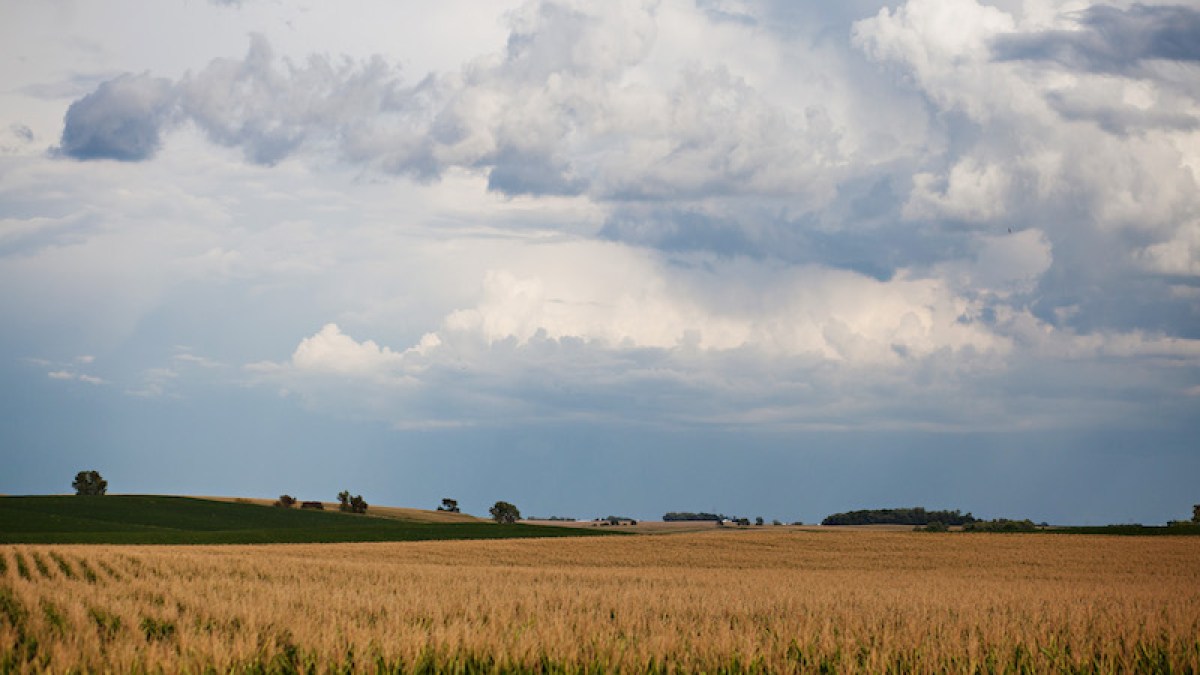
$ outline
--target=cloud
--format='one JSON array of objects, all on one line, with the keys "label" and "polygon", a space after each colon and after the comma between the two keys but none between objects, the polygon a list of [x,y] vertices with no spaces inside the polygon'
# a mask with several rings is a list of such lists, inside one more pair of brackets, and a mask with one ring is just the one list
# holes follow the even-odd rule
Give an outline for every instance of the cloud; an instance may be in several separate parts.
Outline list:
[{"label": "cloud", "polygon": [[[574,339],[615,347],[717,351],[751,349],[786,357],[808,357],[859,366],[897,363],[904,356],[927,356],[940,350],[1002,353],[1008,349],[1004,340],[961,320],[972,308],[934,279],[900,277],[884,282],[850,272],[814,267],[772,271],[753,281],[773,289],[770,300],[755,297],[755,287],[737,280],[738,272],[754,274],[748,261],[706,262],[697,269],[663,269],[653,258],[620,248],[592,250],[593,261],[581,269],[545,268],[538,276],[520,277],[502,270],[488,274],[479,305],[448,315],[445,325],[448,332],[474,334],[490,344],[513,339],[519,346],[535,338],[555,340]],[[605,269],[623,268],[622,280],[608,278]],[[560,251],[567,260],[579,260],[578,252]]]},{"label": "cloud", "polygon": [[[587,195],[606,200],[696,198],[724,194],[764,194],[822,201],[834,195],[834,182],[852,151],[867,162],[886,161],[892,153],[876,147],[854,147],[860,132],[841,129],[825,106],[835,97],[808,81],[801,87],[768,89],[753,84],[750,71],[732,69],[728,63],[705,63],[655,50],[663,31],[671,30],[655,3],[623,2],[602,3],[534,2],[510,16],[510,37],[503,53],[481,56],[454,72],[431,74],[408,85],[397,68],[380,57],[359,62],[314,56],[301,63],[276,59],[265,37],[255,35],[243,59],[219,59],[173,83],[129,74],[107,82],[71,106],[62,143],[64,154],[78,158],[150,159],[168,127],[189,121],[215,143],[241,149],[248,161],[269,166],[300,153],[315,153],[384,172],[430,181],[455,167],[486,172],[490,189],[509,195]],[[728,41],[727,32],[752,45],[753,27],[704,22],[691,15],[686,27]],[[860,133],[899,138],[894,122],[880,115]]]},{"label": "cloud", "polygon": [[142,398],[157,398],[167,396],[173,397],[178,396],[171,391],[171,383],[179,378],[179,373],[169,368],[158,367],[147,369],[141,373],[141,381],[139,385],[133,388],[127,389],[125,393],[131,396]]},{"label": "cloud", "polygon": [[[842,424],[894,424],[907,414],[918,424],[943,424],[931,404],[913,402],[968,378],[1005,369],[1018,346],[1047,327],[1024,313],[985,320],[988,303],[961,295],[938,279],[915,271],[884,281],[851,272],[814,266],[765,268],[750,259],[697,256],[670,259],[619,244],[575,242],[543,246],[487,273],[473,305],[449,313],[409,349],[396,349],[356,339],[332,323],[300,341],[287,362],[254,364],[247,370],[253,377],[327,411],[386,420],[402,426],[452,421],[474,424],[536,419],[604,418],[619,414],[666,426],[709,417],[728,423],[817,424],[822,415],[832,415]],[[1046,265],[1045,242],[1031,232],[1007,241],[983,241],[976,264],[963,263],[962,275],[977,287],[986,281],[1003,293],[1026,287]],[[900,386],[913,396],[902,415],[879,387]],[[919,372],[924,381],[913,391],[901,384]],[[628,410],[628,400],[640,400],[637,413]]]},{"label": "cloud", "polygon": [[[1151,45],[1149,40],[1172,40],[1189,31],[1195,11],[1181,8],[1136,6],[1128,10],[1093,7],[1078,14],[1026,11],[1017,15],[971,0],[912,0],[854,24],[853,41],[870,59],[896,71],[898,86],[912,87],[928,100],[951,144],[927,146],[927,153],[909,176],[908,192],[899,215],[926,235],[934,232],[947,254],[943,260],[949,272],[977,235],[1036,229],[1053,250],[1050,266],[1037,280],[1033,310],[1048,320],[1060,310],[1075,309],[1063,319],[1078,330],[1130,330],[1150,324],[1166,332],[1188,332],[1196,308],[1168,294],[1169,275],[1188,274],[1197,265],[1190,233],[1200,195],[1194,167],[1200,165],[1194,142],[1200,107],[1194,95],[1195,64],[1189,46]],[[1070,54],[1090,56],[1052,58],[1060,42]]]},{"label": "cloud", "polygon": [[174,355],[171,359],[176,362],[192,365],[208,369],[219,368],[225,365],[215,360],[200,356],[185,351]]},{"label": "cloud", "polygon": [[104,379],[83,373],[79,373],[69,370],[58,370],[47,373],[48,377],[55,380],[70,381],[78,381],[94,385],[106,384]]},{"label": "cloud", "polygon": [[[391,58],[279,57],[264,36],[238,57],[211,60],[165,84],[146,75],[123,75],[76,102],[67,124],[73,138],[88,136],[91,120],[132,119],[150,140],[128,155],[155,162],[105,167],[122,174],[88,190],[81,162],[44,183],[70,185],[88,207],[51,217],[10,216],[11,253],[47,250],[21,269],[70,268],[89,240],[89,259],[118,255],[116,292],[55,297],[132,297],[148,288],[167,289],[130,310],[116,343],[139,330],[138,314],[203,332],[177,308],[236,300],[238,315],[256,317],[235,328],[251,355],[220,354],[225,364],[272,358],[240,373],[321,408],[382,419],[406,428],[525,419],[602,416],[788,424],[972,426],[1053,425],[1053,403],[1071,407],[1071,423],[1138,406],[1094,384],[1107,378],[1140,383],[1140,392],[1187,390],[1197,318],[1195,296],[1182,291],[1198,268],[1195,97],[1186,90],[1195,62],[1137,52],[1136,67],[1102,67],[1099,44],[1145,13],[1148,35],[1166,31],[1159,13],[1137,9],[1061,14],[1036,4],[911,0],[882,10],[862,2],[822,12],[734,2],[695,8],[689,2],[533,2],[511,15],[506,46],[430,75],[404,71]],[[1003,51],[1024,38],[1048,40],[1062,28],[1095,63]],[[189,177],[188,188],[147,197],[136,188],[161,169]],[[168,357],[180,380],[198,375],[199,356]],[[140,391],[165,393],[172,378],[159,374]],[[61,230],[78,221],[103,232],[99,237]],[[1062,382],[1037,384],[1043,370]]]},{"label": "cloud", "polygon": [[1166,275],[1175,275],[1189,277],[1200,277],[1200,221],[1194,221],[1181,227],[1172,239],[1150,245],[1135,253],[1136,259],[1151,271]]},{"label": "cloud", "polygon": [[399,365],[403,359],[402,355],[380,347],[375,342],[368,340],[361,343],[342,333],[336,324],[328,323],[315,335],[301,341],[292,356],[292,365],[303,371],[364,375],[384,373]]},{"label": "cloud", "polygon": [[1138,72],[1147,61],[1159,60],[1185,62],[1200,62],[1200,10],[1182,5],[1153,5],[1135,4],[1127,9],[1096,4],[1081,10],[1076,17],[1077,27],[1073,30],[1053,30],[998,36],[993,43],[996,57],[1002,60],[1053,61],[1074,70],[1104,73],[1129,74]]},{"label": "cloud", "polygon": [[10,133],[24,143],[28,143],[34,141],[34,133],[27,125],[15,123],[9,126]]},{"label": "cloud", "polygon": [[123,75],[103,83],[93,92],[74,102],[67,110],[60,148],[64,155],[80,160],[111,159],[126,161],[141,161],[153,157],[161,143],[160,134],[164,125],[170,120],[174,94],[171,83],[167,80],[144,75]]},{"label": "cloud", "polygon": [[[841,342],[839,354],[785,353],[770,345],[749,343],[735,348],[698,348],[686,339],[666,349],[567,336],[555,338],[542,329],[525,339],[488,340],[476,327],[451,323],[426,340],[422,351],[372,348],[406,356],[383,363],[384,371],[313,372],[290,363],[257,365],[249,370],[260,385],[270,385],[323,413],[387,422],[399,428],[429,428],[448,425],[498,425],[582,421],[675,428],[707,426],[735,429],[909,429],[975,431],[1095,428],[1180,412],[1183,399],[1150,412],[1144,405],[1147,396],[1165,386],[1183,390],[1200,365],[1198,343],[1145,334],[1082,336],[1056,331],[1027,314],[1002,316],[988,329],[1007,334],[1004,353],[978,353],[968,346],[911,354],[900,341],[891,347],[894,358],[880,362],[847,325],[824,336]],[[1071,385],[1046,387],[1046,376]],[[1160,366],[1148,365],[1147,358],[1164,360]]]}]

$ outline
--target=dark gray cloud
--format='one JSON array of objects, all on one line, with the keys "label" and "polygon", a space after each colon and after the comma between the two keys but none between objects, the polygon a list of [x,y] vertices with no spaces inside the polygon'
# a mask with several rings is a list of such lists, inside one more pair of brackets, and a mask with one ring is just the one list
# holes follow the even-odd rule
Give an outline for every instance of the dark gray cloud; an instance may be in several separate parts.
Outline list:
[{"label": "dark gray cloud", "polygon": [[488,178],[488,189],[508,195],[550,195],[573,196],[583,193],[587,186],[585,181],[572,177],[570,167],[564,163],[530,154],[514,149],[505,149],[498,153],[492,161],[493,165]]},{"label": "dark gray cloud", "polygon": [[164,125],[170,120],[175,99],[173,88],[168,80],[142,75],[127,74],[102,83],[94,92],[85,96],[72,104],[66,114],[60,149],[64,155],[77,159],[112,159],[124,161],[140,161],[152,157],[160,146],[160,135]]},{"label": "dark gray cloud", "polygon": [[1093,122],[1109,133],[1124,135],[1150,129],[1166,129],[1178,131],[1192,131],[1200,127],[1200,119],[1187,113],[1166,110],[1150,109],[1081,100],[1061,92],[1051,92],[1046,95],[1047,102],[1066,120],[1085,120]]},{"label": "dark gray cloud", "polygon": [[1140,69],[1145,60],[1164,60],[1186,62],[1200,62],[1200,10],[1183,6],[1150,6],[1138,4],[1124,10],[1107,6],[1091,6],[1080,14],[1078,31],[1046,31],[1028,34],[1002,36],[993,43],[994,56],[1001,60],[1055,61],[1071,68],[1095,72],[1128,74]]}]

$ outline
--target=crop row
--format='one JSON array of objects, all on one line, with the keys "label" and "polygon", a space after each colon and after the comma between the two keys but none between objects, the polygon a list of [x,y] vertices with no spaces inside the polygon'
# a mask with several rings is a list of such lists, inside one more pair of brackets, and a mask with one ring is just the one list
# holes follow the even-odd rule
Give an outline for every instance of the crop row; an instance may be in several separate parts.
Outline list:
[{"label": "crop row", "polygon": [[12,547],[0,557],[0,671],[132,670],[297,672],[339,670],[493,672],[835,671],[840,672],[1198,672],[1200,662],[1200,541],[1052,536],[962,536],[952,540],[909,533],[713,532],[686,535],[592,539],[234,547]]}]

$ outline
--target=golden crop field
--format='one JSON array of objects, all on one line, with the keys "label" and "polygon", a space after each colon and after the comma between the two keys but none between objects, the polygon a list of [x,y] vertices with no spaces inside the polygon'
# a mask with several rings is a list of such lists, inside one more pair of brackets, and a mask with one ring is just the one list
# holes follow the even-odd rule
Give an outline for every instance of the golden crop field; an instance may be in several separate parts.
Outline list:
[{"label": "golden crop field", "polygon": [[1200,538],[849,532],[759,528],[672,535],[572,539],[366,544],[236,546],[9,546],[0,550],[0,671],[326,672],[331,670],[431,672],[574,671],[604,672],[793,671],[872,672],[1200,672]]}]

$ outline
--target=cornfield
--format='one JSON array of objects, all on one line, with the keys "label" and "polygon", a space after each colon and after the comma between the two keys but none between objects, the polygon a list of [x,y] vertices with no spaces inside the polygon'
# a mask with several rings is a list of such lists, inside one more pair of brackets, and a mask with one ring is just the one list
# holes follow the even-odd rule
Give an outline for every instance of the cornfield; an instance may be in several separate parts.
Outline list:
[{"label": "cornfield", "polygon": [[249,672],[741,672],[1200,672],[1200,537],[1157,538],[817,531],[772,529],[613,538],[364,544],[194,547],[12,546],[0,549],[0,672],[82,671]]}]

